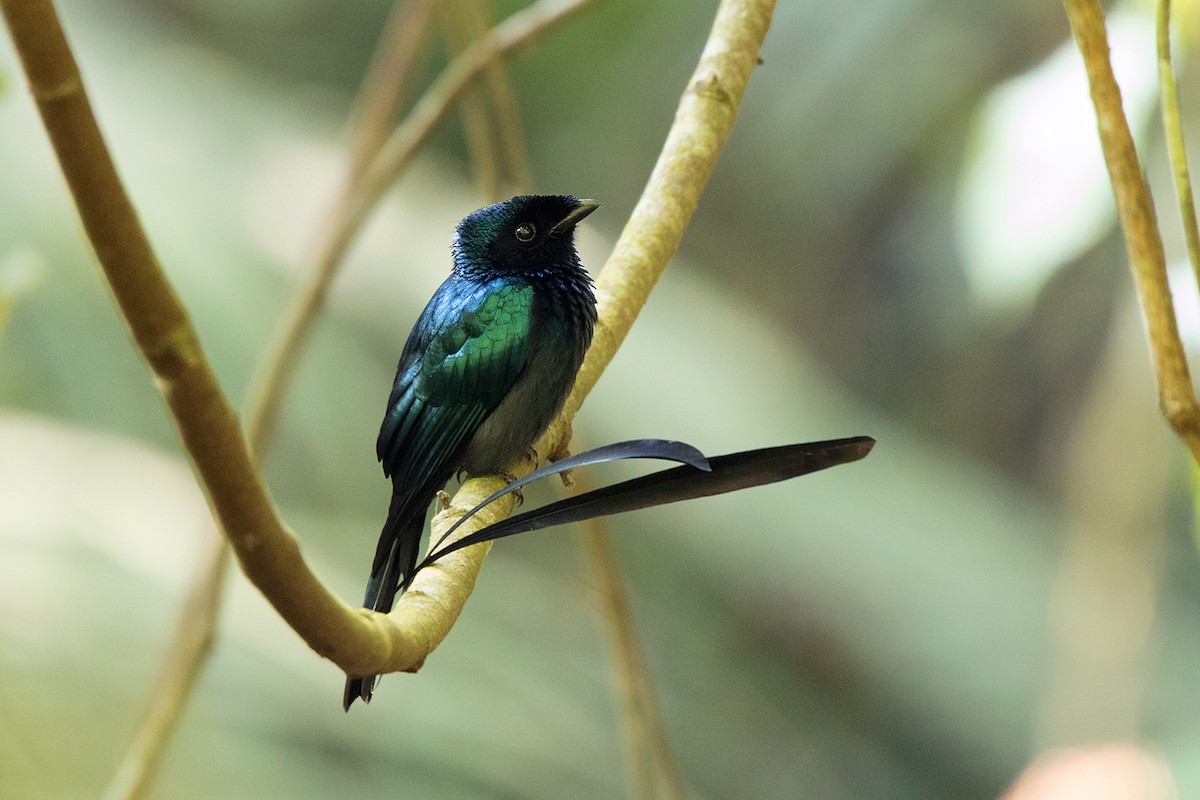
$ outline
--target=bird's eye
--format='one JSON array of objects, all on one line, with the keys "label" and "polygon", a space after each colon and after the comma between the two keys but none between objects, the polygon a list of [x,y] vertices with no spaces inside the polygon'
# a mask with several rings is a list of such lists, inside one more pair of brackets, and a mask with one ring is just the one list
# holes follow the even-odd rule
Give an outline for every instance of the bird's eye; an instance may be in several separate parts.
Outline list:
[{"label": "bird's eye", "polygon": [[522,242],[529,242],[533,240],[536,234],[536,228],[530,223],[523,223],[516,228],[515,233],[516,238]]}]

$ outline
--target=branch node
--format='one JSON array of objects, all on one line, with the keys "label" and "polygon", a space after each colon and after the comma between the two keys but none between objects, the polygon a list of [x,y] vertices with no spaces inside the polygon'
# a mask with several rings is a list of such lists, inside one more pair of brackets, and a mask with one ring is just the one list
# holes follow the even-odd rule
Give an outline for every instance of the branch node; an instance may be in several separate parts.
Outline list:
[{"label": "branch node", "polygon": [[62,81],[52,86],[36,87],[32,91],[35,101],[40,105],[48,105],[66,99],[73,98],[83,92],[83,85],[79,74],[75,73]]},{"label": "branch node", "polygon": [[1162,400],[1162,411],[1172,428],[1181,434],[1193,433],[1200,430],[1200,406],[1194,397],[1169,397]]},{"label": "branch node", "polygon": [[161,378],[168,379],[175,377],[185,370],[203,365],[203,357],[198,340],[190,325],[182,324],[174,327],[157,340],[146,344],[144,351],[146,359],[154,373]]},{"label": "branch node", "polygon": [[689,87],[689,92],[725,106],[731,109],[735,107],[734,99],[730,93],[723,88],[718,75],[714,73],[708,76],[697,78]]}]

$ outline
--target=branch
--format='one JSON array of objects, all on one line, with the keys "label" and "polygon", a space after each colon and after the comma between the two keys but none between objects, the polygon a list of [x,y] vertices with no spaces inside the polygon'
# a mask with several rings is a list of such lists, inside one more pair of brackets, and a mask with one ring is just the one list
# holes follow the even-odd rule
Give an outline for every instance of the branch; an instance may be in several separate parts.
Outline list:
[{"label": "branch", "polygon": [[357,182],[386,139],[409,82],[409,77],[427,38],[432,9],[442,0],[396,0],[378,44],[370,66],[356,97],[348,121],[350,164],[343,189],[343,196]]},{"label": "branch", "polygon": [[657,775],[661,774],[667,796],[675,800],[683,800],[686,794],[650,677],[644,651],[639,639],[605,520],[597,517],[582,524],[582,533],[593,561],[604,618],[607,624],[616,662],[615,667],[622,703],[622,712],[632,773],[633,797],[642,800],[657,797]]},{"label": "branch", "polygon": [[648,182],[596,284],[600,317],[592,344],[560,420],[552,426],[537,449],[544,453],[557,453],[569,440],[569,423],[617,351],[666,266],[676,252],[731,129],[776,5],[772,0],[722,0],[702,56],[684,92],[671,129]]},{"label": "branch", "polygon": [[299,554],[295,543],[279,522],[247,452],[235,415],[222,395],[179,300],[165,278],[115,170],[91,110],[76,65],[53,8],[47,0],[3,0],[2,9],[44,123],[88,235],[134,339],[152,369],[206,487],[212,508],[246,553],[267,543],[289,559]]},{"label": "branch", "polygon": [[357,660],[348,650],[358,645],[372,649],[374,657],[388,648],[367,620],[326,591],[302,562],[297,542],[276,517],[274,507],[259,478],[234,413],[218,385],[184,309],[160,267],[120,181],[91,110],[78,70],[50,0],[0,0],[2,9],[39,110],[87,234],[135,342],[150,367],[205,488],[210,504],[249,576],[315,651],[340,662]]},{"label": "branch", "polygon": [[[502,175],[511,193],[519,194],[527,192],[533,184],[532,171],[530,166],[516,98],[504,61],[498,59],[487,67],[484,77],[484,84],[490,104],[500,158]],[[459,16],[465,32],[470,39],[482,37],[491,26],[490,4],[485,0],[459,0]]]},{"label": "branch", "polygon": [[[502,200],[502,185],[501,172],[493,134],[491,117],[481,86],[477,84],[464,94],[459,104],[464,134],[475,184],[488,204]],[[459,2],[452,2],[443,7],[441,17],[446,41],[453,56],[458,57],[479,35],[469,26],[464,9]]]},{"label": "branch", "polygon": [[144,796],[160,763],[164,746],[168,741],[193,690],[203,665],[213,646],[220,607],[220,591],[227,575],[229,560],[226,542],[219,532],[209,528],[204,545],[204,552],[197,565],[180,621],[167,651],[168,655],[150,695],[150,703],[135,737],[103,795],[104,800],[122,800]]},{"label": "branch", "polygon": [[1165,138],[1173,174],[1188,254],[1199,286],[1200,284],[1200,229],[1197,225],[1196,212],[1180,116],[1178,91],[1173,70],[1170,41],[1170,0],[1156,0],[1156,33],[1158,66],[1160,81],[1160,98]]},{"label": "branch", "polygon": [[1183,345],[1179,335],[1167,277],[1165,257],[1152,199],[1140,165],[1122,105],[1120,91],[1112,72],[1104,16],[1096,0],[1065,0],[1066,13],[1085,65],[1098,122],[1099,137],[1112,183],[1133,277],[1146,319],[1162,409],[1168,421],[1190,450],[1194,459],[1200,464],[1200,414]]},{"label": "branch", "polygon": [[[216,515],[248,577],[309,647],[351,675],[415,670],[448,631],[474,583],[484,548],[468,548],[421,572],[390,615],[350,607],[329,592],[303,561],[297,541],[280,521],[257,472],[235,414],[219,388],[185,312],[158,263],[116,173],[86,97],[78,70],[49,0],[0,0],[2,9],[46,127],[87,232],[133,338],[152,369]],[[544,439],[555,453],[571,416],[621,340],[677,244],[729,131],[775,5],[769,0],[724,0],[696,75],[685,94],[658,166],[600,282],[604,318],[567,415]],[[488,494],[503,483],[499,477],[472,479],[458,494],[458,505]],[[510,511],[512,502],[500,501],[463,526],[464,535]],[[399,163],[394,148],[385,147],[383,167],[374,176]],[[577,0],[557,6],[559,16],[583,4]],[[483,53],[496,42],[494,35],[489,45],[467,51]],[[434,524],[444,526],[450,515],[441,514]]]},{"label": "branch", "polygon": [[[564,452],[570,439],[571,420],[624,339],[681,240],[730,131],[770,23],[775,0],[722,0],[700,61],[685,90],[660,156],[640,199],[596,283],[600,317],[592,343],[563,412],[534,448],[553,457]],[[409,590],[399,597],[393,617],[411,604],[425,605],[427,597],[441,598],[451,624],[465,603],[490,542],[457,551],[418,572]],[[431,541],[435,541],[460,517],[505,484],[497,477],[469,479],[454,497],[451,507],[434,517]],[[455,532],[452,542],[510,515],[512,501],[511,494],[490,506]],[[528,463],[510,466],[512,474],[523,475],[533,467]],[[450,625],[436,631],[444,637]],[[484,521],[477,517],[492,514]]]}]

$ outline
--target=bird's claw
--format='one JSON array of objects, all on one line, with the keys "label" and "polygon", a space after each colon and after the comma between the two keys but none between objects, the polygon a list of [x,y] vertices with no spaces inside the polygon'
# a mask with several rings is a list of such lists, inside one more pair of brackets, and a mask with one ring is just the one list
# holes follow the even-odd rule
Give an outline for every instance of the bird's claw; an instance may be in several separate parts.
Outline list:
[{"label": "bird's claw", "polygon": [[[517,508],[522,505],[524,501],[523,494],[523,490],[519,488],[517,489],[513,489],[511,492],[515,499]],[[500,474],[508,484],[511,484],[517,480],[518,480],[518,476],[503,470]]]},{"label": "bird's claw", "polygon": [[443,490],[438,490],[436,497],[437,504],[441,511],[446,511],[450,509],[451,505],[451,496]]}]

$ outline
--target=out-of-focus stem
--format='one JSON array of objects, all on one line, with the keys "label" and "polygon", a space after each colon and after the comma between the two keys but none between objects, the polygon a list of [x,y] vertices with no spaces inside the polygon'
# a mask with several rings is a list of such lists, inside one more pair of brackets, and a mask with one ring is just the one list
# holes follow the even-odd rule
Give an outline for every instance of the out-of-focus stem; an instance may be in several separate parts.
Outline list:
[{"label": "out-of-focus stem", "polygon": [[1109,58],[1109,48],[1103,11],[1096,0],[1065,0],[1066,14],[1086,68],[1092,100],[1097,116],[1099,137],[1115,195],[1120,223],[1124,234],[1133,277],[1146,319],[1159,391],[1161,408],[1169,423],[1191,451],[1193,459],[1200,464],[1200,407],[1197,403],[1184,348],[1180,338],[1167,277],[1164,249],[1157,224],[1153,201],[1139,162]]}]

